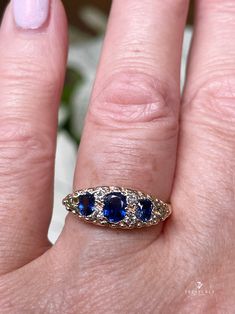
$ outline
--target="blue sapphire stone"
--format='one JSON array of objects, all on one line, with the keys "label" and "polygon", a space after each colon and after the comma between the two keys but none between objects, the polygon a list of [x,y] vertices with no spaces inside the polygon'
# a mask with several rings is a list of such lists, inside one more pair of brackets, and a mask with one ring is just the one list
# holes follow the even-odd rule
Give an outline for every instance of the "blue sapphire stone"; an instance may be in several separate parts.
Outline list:
[{"label": "blue sapphire stone", "polygon": [[153,206],[151,200],[147,199],[143,199],[138,202],[138,206],[136,212],[136,214],[137,218],[145,222],[149,221],[151,217]]},{"label": "blue sapphire stone", "polygon": [[109,222],[114,223],[116,223],[124,219],[124,218],[126,214],[126,207],[127,205],[126,196],[125,196],[121,193],[117,192],[113,192],[105,196],[104,201],[103,215],[107,218]]},{"label": "blue sapphire stone", "polygon": [[77,207],[78,210],[80,214],[84,216],[88,216],[92,214],[94,212],[95,208],[95,198],[93,194],[87,193],[83,195],[81,195],[78,197],[79,201]]}]

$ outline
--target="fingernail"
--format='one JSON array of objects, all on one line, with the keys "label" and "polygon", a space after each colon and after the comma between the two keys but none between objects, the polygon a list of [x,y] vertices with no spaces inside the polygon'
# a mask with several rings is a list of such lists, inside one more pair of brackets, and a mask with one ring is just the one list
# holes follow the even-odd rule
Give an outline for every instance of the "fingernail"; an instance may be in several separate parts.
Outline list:
[{"label": "fingernail", "polygon": [[49,14],[49,1],[51,0],[13,0],[13,10],[15,22],[18,27],[25,29],[37,29],[43,26],[47,19]]}]

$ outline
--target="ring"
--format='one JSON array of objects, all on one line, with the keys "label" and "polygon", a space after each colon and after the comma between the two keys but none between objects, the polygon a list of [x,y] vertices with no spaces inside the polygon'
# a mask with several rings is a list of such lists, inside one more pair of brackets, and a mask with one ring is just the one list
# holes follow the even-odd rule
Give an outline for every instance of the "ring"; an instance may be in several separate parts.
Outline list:
[{"label": "ring", "polygon": [[147,227],[158,224],[160,221],[164,221],[171,213],[171,206],[158,199],[156,199],[149,195],[142,192],[126,188],[113,186],[99,186],[101,187],[89,188],[76,191],[68,195],[63,199],[63,203],[68,211],[72,213],[84,221],[92,223],[101,226],[106,226],[114,228],[130,229],[137,228]]}]

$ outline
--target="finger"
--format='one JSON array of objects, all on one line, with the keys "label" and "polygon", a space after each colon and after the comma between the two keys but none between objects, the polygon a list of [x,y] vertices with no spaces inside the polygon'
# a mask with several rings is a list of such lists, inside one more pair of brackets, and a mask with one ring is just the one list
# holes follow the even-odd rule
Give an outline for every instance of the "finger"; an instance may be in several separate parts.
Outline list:
[{"label": "finger", "polygon": [[[187,11],[187,1],[122,1],[118,0],[113,2],[109,24],[97,77],[92,96],[83,137],[80,147],[74,185],[75,189],[99,185],[115,185],[133,188],[154,194],[165,201],[169,200],[174,172],[178,129],[179,91],[179,76],[181,49],[183,33]],[[62,236],[65,243],[70,240],[75,247],[74,252],[78,252],[78,238],[83,238],[85,234],[88,241],[101,240],[96,245],[97,250],[103,248],[99,253],[105,255],[104,250],[112,249],[114,241],[121,242],[123,249],[129,252],[137,250],[139,246],[143,247],[153,240],[160,229],[152,228],[145,232],[138,231],[128,234],[128,241],[124,240],[127,234],[121,236],[119,232],[105,230],[78,223],[74,217],[69,217]],[[78,235],[74,237],[76,242],[71,239],[71,231]],[[104,249],[103,237],[106,244]]]},{"label": "finger", "polygon": [[[188,227],[198,231],[197,236],[200,243],[200,236],[212,236],[213,241],[202,242],[209,245],[222,242],[223,237],[233,232],[234,212],[234,174],[235,166],[234,162],[235,144],[235,104],[234,100],[235,66],[234,62],[235,54],[235,35],[234,28],[235,18],[234,1],[208,1],[199,0],[196,7],[196,24],[189,65],[187,83],[184,96],[184,103],[182,113],[182,123],[179,154],[179,161],[173,196],[174,205],[179,221],[183,217],[189,222]],[[221,241],[216,240],[219,236]],[[189,234],[188,230],[184,231]]]},{"label": "finger", "polygon": [[5,272],[20,266],[39,254],[48,247],[47,230],[51,215],[54,159],[57,122],[57,112],[65,69],[67,42],[65,15],[60,1],[54,0],[50,3],[45,0],[39,1],[19,1],[14,0],[7,9],[1,26],[0,37],[0,109],[1,113],[0,122],[0,185],[1,189],[0,202],[0,272]]}]

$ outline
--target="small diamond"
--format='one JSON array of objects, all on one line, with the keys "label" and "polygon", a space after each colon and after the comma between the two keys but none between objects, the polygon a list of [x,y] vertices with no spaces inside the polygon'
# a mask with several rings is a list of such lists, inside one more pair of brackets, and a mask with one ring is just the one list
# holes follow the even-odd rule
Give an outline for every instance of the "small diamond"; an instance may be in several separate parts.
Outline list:
[{"label": "small diamond", "polygon": [[159,222],[160,218],[160,217],[155,214],[152,216],[152,220],[154,224],[155,223]]},{"label": "small diamond", "polygon": [[105,190],[99,189],[95,194],[98,200],[102,201],[106,193]]},{"label": "small diamond", "polygon": [[133,227],[136,223],[136,219],[135,215],[130,215],[130,212],[129,214],[129,218],[127,215],[124,220],[127,226],[129,227]]},{"label": "small diamond", "polygon": [[113,192],[105,196],[104,201],[103,215],[107,218],[109,222],[116,223],[124,219],[126,215],[126,207],[127,205],[126,200],[126,196],[125,196],[122,194],[117,192]]},{"label": "small diamond", "polygon": [[162,204],[160,204],[157,209],[158,209],[158,211],[161,217],[165,216],[167,213],[167,207]]},{"label": "small diamond", "polygon": [[147,199],[143,199],[139,201],[138,206],[136,212],[136,214],[137,218],[145,222],[149,221],[151,217],[153,206],[151,200]]},{"label": "small diamond", "polygon": [[79,213],[84,216],[88,216],[92,214],[94,212],[95,208],[95,198],[93,194],[87,193],[83,195],[80,195],[78,198],[78,202],[77,209],[78,213]]},{"label": "small diamond", "polygon": [[133,194],[132,194],[128,196],[127,199],[128,204],[132,204],[130,205],[137,203],[138,199],[137,195]]}]

